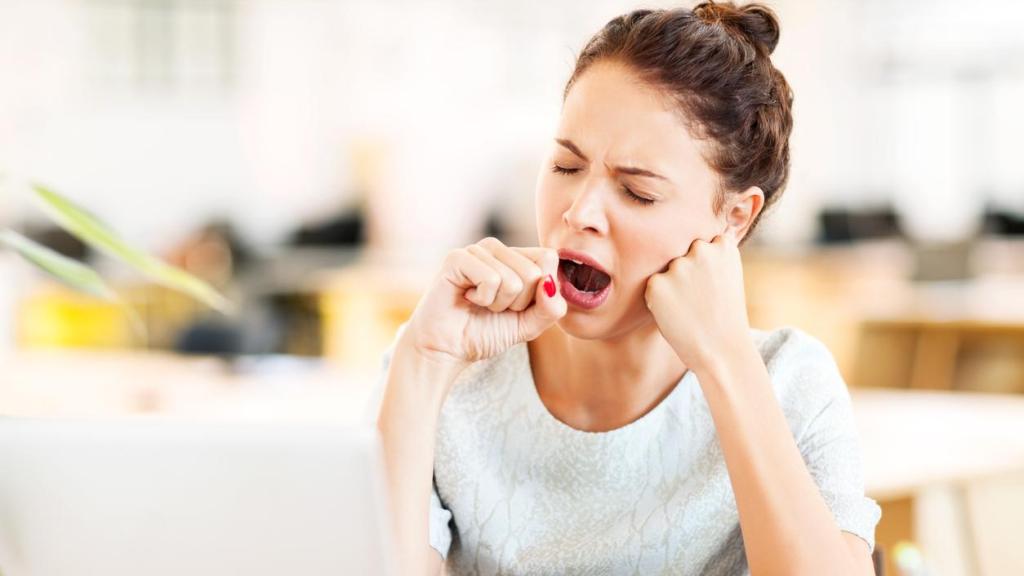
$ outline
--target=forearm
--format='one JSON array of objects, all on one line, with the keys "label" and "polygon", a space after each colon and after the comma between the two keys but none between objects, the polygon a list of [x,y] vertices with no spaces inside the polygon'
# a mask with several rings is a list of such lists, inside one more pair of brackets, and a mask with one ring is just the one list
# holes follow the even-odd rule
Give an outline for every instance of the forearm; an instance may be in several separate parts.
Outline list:
[{"label": "forearm", "polygon": [[448,389],[460,371],[458,367],[425,359],[399,341],[394,351],[387,375],[386,387],[377,423],[381,435],[395,535],[401,574],[426,574],[428,567],[436,566],[437,562],[429,545],[428,522],[433,469],[435,435],[439,413]]},{"label": "forearm", "polygon": [[747,558],[753,575],[858,574],[855,561],[832,515],[805,464],[772,388],[769,373],[752,341],[749,346],[740,346],[727,357],[722,357],[711,366],[696,372],[714,420],[720,444],[734,491]]}]

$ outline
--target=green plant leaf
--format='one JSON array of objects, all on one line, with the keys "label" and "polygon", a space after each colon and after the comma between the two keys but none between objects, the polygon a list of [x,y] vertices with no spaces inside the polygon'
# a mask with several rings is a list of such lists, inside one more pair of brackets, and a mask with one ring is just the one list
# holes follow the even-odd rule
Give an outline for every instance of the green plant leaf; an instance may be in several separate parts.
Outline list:
[{"label": "green plant leaf", "polygon": [[148,331],[142,319],[136,311],[121,300],[94,270],[78,261],[67,257],[45,246],[39,244],[11,230],[0,230],[0,244],[14,250],[37,268],[77,291],[116,303],[125,314],[133,333],[144,342],[148,337]]},{"label": "green plant leaf", "polygon": [[41,185],[33,184],[32,188],[42,201],[44,208],[57,223],[85,243],[132,266],[151,279],[165,286],[188,294],[211,307],[225,314],[234,313],[234,305],[207,283],[183,270],[168,264],[142,251],[130,246],[111,228],[94,216],[65,197]]},{"label": "green plant leaf", "polygon": [[80,262],[65,256],[22,235],[10,230],[0,230],[0,243],[19,253],[21,256],[41,270],[74,289],[106,300],[115,300],[116,296],[95,271]]}]

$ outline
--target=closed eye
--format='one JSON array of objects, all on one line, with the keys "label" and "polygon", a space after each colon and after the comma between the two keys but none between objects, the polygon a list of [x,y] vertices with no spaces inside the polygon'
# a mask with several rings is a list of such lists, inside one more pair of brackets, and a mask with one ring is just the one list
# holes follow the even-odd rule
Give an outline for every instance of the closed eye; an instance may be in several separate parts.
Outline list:
[{"label": "closed eye", "polygon": [[622,188],[629,198],[634,201],[640,204],[645,205],[653,204],[655,200],[643,197],[636,194],[631,190],[627,187],[623,186]]},{"label": "closed eye", "polygon": [[[634,193],[627,187],[623,186],[622,189],[629,199],[632,201],[642,205],[648,205],[653,204],[655,200],[640,196]],[[567,168],[554,164],[551,169],[555,173],[565,175],[571,175],[576,173],[580,170],[576,168]]]}]

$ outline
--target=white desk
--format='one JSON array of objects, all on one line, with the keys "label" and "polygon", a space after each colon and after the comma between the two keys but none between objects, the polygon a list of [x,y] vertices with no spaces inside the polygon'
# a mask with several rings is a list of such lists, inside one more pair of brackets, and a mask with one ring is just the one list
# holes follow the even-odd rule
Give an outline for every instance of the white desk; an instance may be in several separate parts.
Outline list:
[{"label": "white desk", "polygon": [[939,574],[950,576],[1024,574],[1024,550],[1016,543],[1020,519],[1024,514],[1024,397],[935,391],[853,390],[852,395],[864,459],[866,492],[884,504],[901,499],[911,502],[909,519],[913,538]]},{"label": "white desk", "polygon": [[244,360],[237,369],[215,358],[182,356],[173,354],[114,351],[107,352],[55,350],[18,352],[0,357],[0,414],[16,416],[60,417],[110,417],[145,416],[224,419],[325,420],[353,423],[362,418],[377,375],[371,372],[355,372],[320,360],[283,357]]},{"label": "white desk", "polygon": [[864,459],[865,480],[867,492],[875,498],[891,498],[905,496],[930,485],[967,481],[1024,469],[1024,396],[1013,396],[931,391],[869,390],[851,391]]}]

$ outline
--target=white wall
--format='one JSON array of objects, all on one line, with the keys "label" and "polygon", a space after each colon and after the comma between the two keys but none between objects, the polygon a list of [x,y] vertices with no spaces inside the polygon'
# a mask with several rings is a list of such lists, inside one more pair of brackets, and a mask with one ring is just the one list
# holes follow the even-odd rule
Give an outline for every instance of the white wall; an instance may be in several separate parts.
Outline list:
[{"label": "white wall", "polygon": [[[375,186],[369,202],[381,245],[434,252],[469,239],[490,201],[502,202],[528,236],[533,224],[531,201],[537,164],[557,121],[560,90],[585,39],[612,16],[640,5],[627,0],[488,3],[487,9],[467,0],[434,1],[220,0],[182,5],[220,7],[230,14],[232,34],[220,28],[225,20],[202,9],[185,10],[172,19],[147,19],[142,42],[134,39],[133,0],[0,0],[0,171],[48,182],[101,214],[134,241],[159,250],[207,217],[228,213],[252,240],[268,246],[303,219],[316,219],[353,200],[352,150],[382,149],[382,164],[369,180]],[[816,213],[822,204],[867,205],[893,201],[922,234],[960,234],[967,216],[980,209],[982,188],[1003,204],[1021,204],[1024,166],[1017,160],[1024,116],[1016,104],[1024,92],[1019,54],[1024,46],[1015,31],[1024,7],[1008,0],[976,12],[949,1],[780,0],[772,2],[782,17],[782,39],[774,57],[796,92],[792,180],[777,214],[764,222],[763,238],[776,242],[804,241],[813,237]],[[157,63],[161,33],[172,37],[169,61],[154,67],[175,77],[138,79],[138,50]],[[0,198],[0,221],[28,210],[22,199]],[[983,83],[963,83],[958,71],[980,67],[992,71]]]}]

